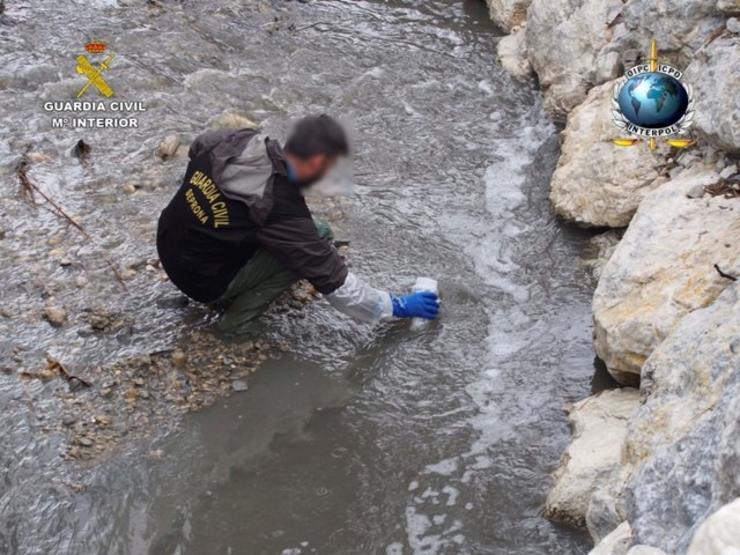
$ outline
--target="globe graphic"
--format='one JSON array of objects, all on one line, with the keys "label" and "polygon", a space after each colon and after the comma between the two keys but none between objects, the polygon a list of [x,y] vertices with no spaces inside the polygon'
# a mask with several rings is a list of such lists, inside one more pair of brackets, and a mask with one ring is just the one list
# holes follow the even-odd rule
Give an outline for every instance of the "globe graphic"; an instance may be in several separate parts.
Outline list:
[{"label": "globe graphic", "polygon": [[625,118],[637,126],[648,128],[661,128],[670,126],[678,122],[685,113],[688,106],[688,95],[681,82],[667,74],[656,72],[647,72],[635,76],[627,80],[620,92],[618,98],[619,106]]}]

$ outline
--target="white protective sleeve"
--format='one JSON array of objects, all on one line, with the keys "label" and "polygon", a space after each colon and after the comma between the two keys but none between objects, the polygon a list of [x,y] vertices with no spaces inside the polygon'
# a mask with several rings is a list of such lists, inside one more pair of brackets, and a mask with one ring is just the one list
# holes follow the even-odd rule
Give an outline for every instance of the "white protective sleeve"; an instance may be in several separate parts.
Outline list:
[{"label": "white protective sleeve", "polygon": [[374,322],[392,318],[393,309],[390,294],[372,287],[350,271],[341,287],[324,296],[333,307],[350,316],[361,321]]}]

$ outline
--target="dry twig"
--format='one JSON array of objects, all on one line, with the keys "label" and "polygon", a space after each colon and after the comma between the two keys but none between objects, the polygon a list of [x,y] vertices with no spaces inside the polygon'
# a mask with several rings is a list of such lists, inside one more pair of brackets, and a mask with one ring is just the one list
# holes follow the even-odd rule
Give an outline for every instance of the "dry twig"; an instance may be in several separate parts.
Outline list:
[{"label": "dry twig", "polygon": [[[27,173],[27,169],[30,164],[28,157],[24,153],[15,170],[21,186],[21,193],[22,197],[36,205],[34,194],[36,193],[40,196],[53,208],[54,212],[65,220],[74,227],[90,242],[94,244],[94,240],[84,228],[72,217],[52,198],[31,181]],[[105,256],[101,256],[113,272],[117,280],[124,290],[128,289],[120,273],[113,262]]]}]

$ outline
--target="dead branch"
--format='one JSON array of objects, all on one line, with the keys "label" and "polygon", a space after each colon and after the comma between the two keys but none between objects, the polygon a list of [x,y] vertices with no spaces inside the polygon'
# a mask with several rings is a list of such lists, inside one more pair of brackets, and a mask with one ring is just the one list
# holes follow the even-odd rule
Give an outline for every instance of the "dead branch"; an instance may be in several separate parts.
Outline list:
[{"label": "dead branch", "polygon": [[719,266],[715,262],[714,267],[715,269],[722,278],[728,279],[732,281],[737,281],[738,278],[737,278],[722,271]]},{"label": "dead branch", "polygon": [[[74,227],[90,242],[94,244],[94,240],[84,227],[71,216],[53,199],[32,182],[27,173],[27,169],[30,164],[28,157],[24,154],[17,166],[16,171],[21,187],[21,194],[23,198],[36,204],[34,194],[36,193],[44,199],[53,209],[55,213]],[[113,262],[103,254],[103,259],[113,272],[117,280],[124,290],[128,290],[120,273]]]}]

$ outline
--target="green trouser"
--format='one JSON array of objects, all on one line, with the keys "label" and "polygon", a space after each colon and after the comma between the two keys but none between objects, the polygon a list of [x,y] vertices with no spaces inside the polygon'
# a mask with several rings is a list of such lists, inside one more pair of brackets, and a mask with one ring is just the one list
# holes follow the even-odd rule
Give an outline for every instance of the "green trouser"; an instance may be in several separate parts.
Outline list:
[{"label": "green trouser", "polygon": [[[246,331],[251,323],[264,313],[272,301],[298,281],[299,277],[291,271],[283,267],[274,256],[263,249],[258,249],[231,281],[226,291],[214,305],[224,310],[217,325],[221,331],[230,333]],[[314,222],[321,237],[328,241],[333,241],[333,233],[327,221],[314,218]]]}]

